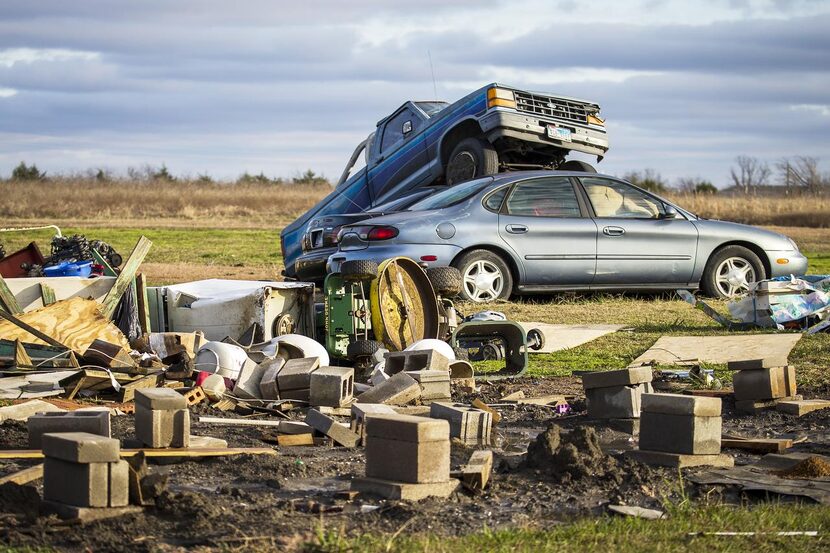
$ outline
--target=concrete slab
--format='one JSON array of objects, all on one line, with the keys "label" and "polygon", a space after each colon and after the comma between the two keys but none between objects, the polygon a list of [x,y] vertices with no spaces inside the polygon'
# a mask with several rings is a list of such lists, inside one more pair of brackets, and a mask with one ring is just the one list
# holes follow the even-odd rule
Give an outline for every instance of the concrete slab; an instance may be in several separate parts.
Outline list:
[{"label": "concrete slab", "polygon": [[830,408],[830,401],[822,399],[813,399],[811,400],[805,400],[779,401],[776,406],[776,410],[789,414],[797,416],[802,416],[810,412],[823,409]]},{"label": "concrete slab", "polygon": [[33,400],[18,404],[0,407],[0,424],[6,420],[16,420],[21,421],[26,420],[30,417],[38,413],[47,412],[64,412],[65,410],[55,406],[45,401],[34,399]]},{"label": "concrete slab", "polygon": [[117,462],[120,458],[120,444],[118,440],[93,434],[80,432],[63,433],[43,434],[42,439],[42,450],[45,457],[58,459],[77,464]]},{"label": "concrete slab", "polygon": [[360,493],[373,495],[388,499],[398,500],[417,501],[430,497],[447,498],[456,490],[459,484],[458,480],[452,479],[446,482],[436,483],[408,483],[396,482],[372,478],[365,477],[352,479],[351,489]]},{"label": "concrete slab", "polygon": [[709,417],[722,416],[722,400],[718,398],[665,393],[650,393],[642,395],[642,412]]},{"label": "concrete slab", "polygon": [[718,336],[661,336],[652,347],[633,361],[630,366],[637,366],[650,362],[665,364],[689,365],[701,362],[724,364],[732,361],[779,356],[787,356],[801,337],[801,334],[778,333],[774,334],[761,334]]},{"label": "concrete slab", "polygon": [[189,435],[189,448],[228,448],[228,443],[226,440],[209,436],[203,436]]},{"label": "concrete slab", "polygon": [[260,389],[260,384],[268,367],[263,364],[257,364],[248,358],[243,365],[240,371],[233,389],[234,396],[245,399],[261,399],[262,395]]},{"label": "concrete slab", "polygon": [[730,467],[734,466],[734,458],[725,454],[698,455],[680,454],[654,451],[640,450],[626,451],[626,455],[639,462],[650,465],[671,467],[676,468],[684,468],[702,466],[725,467]]},{"label": "concrete slab", "polygon": [[552,324],[531,322],[519,322],[526,332],[535,328],[541,331],[545,339],[545,346],[540,350],[528,350],[528,353],[550,353],[576,347],[622,329],[624,325],[605,324],[585,325]]},{"label": "concrete slab", "polygon": [[776,409],[779,403],[784,402],[801,401],[804,396],[798,395],[789,397],[776,399],[760,400],[742,400],[734,402],[736,411],[749,414],[757,414],[765,410]]},{"label": "concrete slab", "polygon": [[81,507],[63,504],[58,502],[44,500],[41,504],[41,512],[45,514],[54,514],[64,520],[77,521],[83,523],[90,523],[95,521],[104,520],[121,516],[140,513],[143,509],[141,506],[131,506],[106,508]]},{"label": "concrete slab", "polygon": [[148,409],[166,410],[183,409],[187,409],[187,403],[185,397],[181,394],[170,388],[143,388],[135,391],[135,403],[137,407],[142,406]]},{"label": "concrete slab", "polygon": [[779,354],[779,355],[753,359],[749,359],[734,361],[730,361],[727,365],[728,369],[733,371],[750,370],[757,370],[784,366],[788,365],[788,359],[787,355],[783,355]]}]

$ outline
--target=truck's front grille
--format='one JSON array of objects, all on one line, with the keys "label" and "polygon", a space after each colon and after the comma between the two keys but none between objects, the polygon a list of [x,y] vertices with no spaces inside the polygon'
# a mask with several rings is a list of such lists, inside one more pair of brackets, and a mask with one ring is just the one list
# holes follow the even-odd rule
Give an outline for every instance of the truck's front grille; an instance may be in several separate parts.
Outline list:
[{"label": "truck's front grille", "polygon": [[558,118],[583,124],[587,124],[587,119],[588,113],[592,113],[596,110],[589,105],[560,98],[532,94],[524,92],[514,91],[518,111],[544,116]]}]

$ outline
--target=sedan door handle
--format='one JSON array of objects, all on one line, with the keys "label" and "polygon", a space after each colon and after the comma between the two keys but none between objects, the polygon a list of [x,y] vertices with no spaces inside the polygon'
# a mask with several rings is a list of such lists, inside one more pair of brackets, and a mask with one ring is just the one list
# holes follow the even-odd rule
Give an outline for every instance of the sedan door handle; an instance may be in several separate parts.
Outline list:
[{"label": "sedan door handle", "polygon": [[623,228],[615,226],[608,226],[603,228],[603,234],[610,236],[621,236],[625,234],[625,230]]},{"label": "sedan door handle", "polygon": [[510,224],[506,226],[506,232],[513,234],[523,234],[528,232],[528,227],[522,225],[514,224]]}]

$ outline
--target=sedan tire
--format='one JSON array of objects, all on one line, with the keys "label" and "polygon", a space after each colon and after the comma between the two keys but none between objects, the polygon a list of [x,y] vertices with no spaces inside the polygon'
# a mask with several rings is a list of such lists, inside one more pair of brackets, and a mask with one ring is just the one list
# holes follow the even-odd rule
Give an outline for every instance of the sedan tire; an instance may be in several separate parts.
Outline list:
[{"label": "sedan tire", "polygon": [[484,302],[509,298],[512,292],[513,280],[509,266],[500,256],[488,250],[479,249],[468,252],[457,259],[454,265],[460,272],[462,276],[461,296],[465,301]]},{"label": "sedan tire", "polygon": [[750,284],[766,278],[765,270],[760,258],[752,251],[742,246],[732,245],[723,248],[715,252],[709,260],[704,270],[701,286],[704,292],[710,297],[725,299],[734,297],[748,292]]}]

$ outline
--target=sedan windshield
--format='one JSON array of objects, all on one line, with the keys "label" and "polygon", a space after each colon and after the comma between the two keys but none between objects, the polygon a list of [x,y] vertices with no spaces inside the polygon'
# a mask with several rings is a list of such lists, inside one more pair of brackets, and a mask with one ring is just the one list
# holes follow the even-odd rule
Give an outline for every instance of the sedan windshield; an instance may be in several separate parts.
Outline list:
[{"label": "sedan windshield", "polygon": [[481,190],[493,181],[493,177],[486,177],[455,185],[439,193],[435,194],[420,201],[411,206],[407,211],[421,211],[445,208],[467,199]]}]

